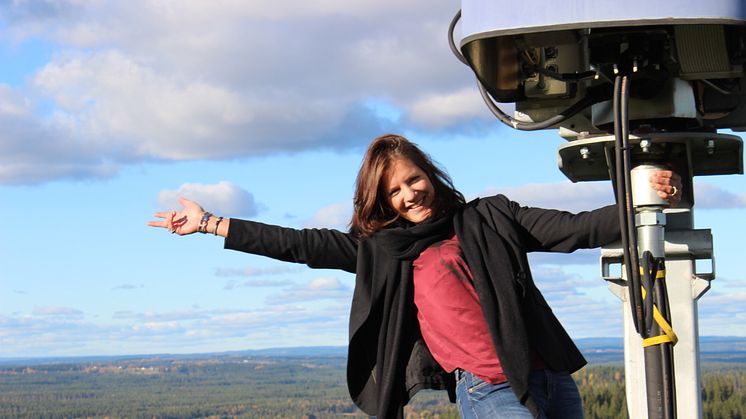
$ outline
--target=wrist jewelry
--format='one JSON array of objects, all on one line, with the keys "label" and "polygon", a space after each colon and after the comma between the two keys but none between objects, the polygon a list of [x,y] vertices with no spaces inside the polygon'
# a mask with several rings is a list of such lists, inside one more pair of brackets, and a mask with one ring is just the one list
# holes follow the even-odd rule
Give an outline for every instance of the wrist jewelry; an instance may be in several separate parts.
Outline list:
[{"label": "wrist jewelry", "polygon": [[213,214],[209,212],[205,211],[202,216],[200,222],[198,229],[199,232],[205,234],[203,233],[207,233],[207,225],[210,218]]},{"label": "wrist jewelry", "polygon": [[218,217],[218,218],[215,225],[214,235],[217,236],[218,234],[218,229],[219,225],[223,220],[224,219],[221,215],[221,217]]}]

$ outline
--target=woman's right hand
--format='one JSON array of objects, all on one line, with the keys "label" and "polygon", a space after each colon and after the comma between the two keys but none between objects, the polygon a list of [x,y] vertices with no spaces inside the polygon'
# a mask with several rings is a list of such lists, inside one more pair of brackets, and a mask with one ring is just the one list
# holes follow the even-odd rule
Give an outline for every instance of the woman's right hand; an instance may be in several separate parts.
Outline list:
[{"label": "woman's right hand", "polygon": [[155,212],[154,216],[163,219],[158,221],[151,221],[147,223],[148,226],[165,228],[174,233],[181,235],[186,235],[194,233],[198,231],[199,225],[202,217],[205,212],[203,208],[196,202],[180,197],[179,202],[184,208],[180,211]]}]

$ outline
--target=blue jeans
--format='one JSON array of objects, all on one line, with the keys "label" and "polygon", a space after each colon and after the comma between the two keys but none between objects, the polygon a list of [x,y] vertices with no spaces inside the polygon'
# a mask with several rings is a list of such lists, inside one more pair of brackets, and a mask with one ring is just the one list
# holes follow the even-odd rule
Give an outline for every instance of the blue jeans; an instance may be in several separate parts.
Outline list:
[{"label": "blue jeans", "polygon": [[[458,369],[458,380],[456,389],[459,412],[462,419],[515,418],[534,418],[525,406],[521,404],[508,383],[494,385],[483,381],[470,373]],[[548,370],[536,370],[531,372],[529,379],[529,393],[541,410],[540,418],[562,418],[583,419],[583,411],[580,396],[575,382],[567,372],[556,372]]]}]

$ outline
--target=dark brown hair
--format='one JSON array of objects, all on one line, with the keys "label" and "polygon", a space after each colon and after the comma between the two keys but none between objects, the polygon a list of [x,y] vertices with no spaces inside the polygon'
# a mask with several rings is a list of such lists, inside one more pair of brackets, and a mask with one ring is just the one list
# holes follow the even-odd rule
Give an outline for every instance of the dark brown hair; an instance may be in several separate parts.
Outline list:
[{"label": "dark brown hair", "polygon": [[450,178],[446,172],[438,167],[426,153],[419,149],[417,145],[399,135],[387,134],[374,139],[367,150],[357,177],[353,203],[354,207],[352,219],[350,225],[350,233],[357,237],[367,237],[396,221],[400,217],[389,205],[387,201],[387,195],[383,190],[383,179],[394,160],[400,158],[408,159],[426,173],[435,190],[435,198],[433,204],[433,214],[438,215],[466,202],[463,195],[455,189]]}]

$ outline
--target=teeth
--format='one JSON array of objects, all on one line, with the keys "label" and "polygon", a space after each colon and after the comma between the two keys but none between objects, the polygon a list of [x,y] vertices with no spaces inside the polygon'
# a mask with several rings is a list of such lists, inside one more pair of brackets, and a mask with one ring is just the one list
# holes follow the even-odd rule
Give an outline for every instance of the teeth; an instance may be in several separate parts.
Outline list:
[{"label": "teeth", "polygon": [[420,197],[420,199],[419,199],[408,208],[408,210],[412,211],[416,211],[421,209],[422,208],[422,204],[424,200],[424,197]]}]

